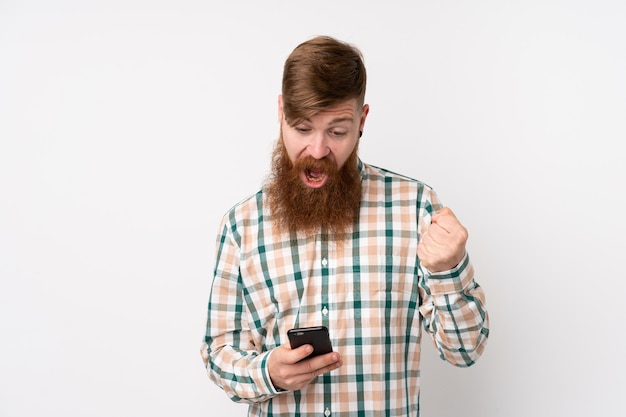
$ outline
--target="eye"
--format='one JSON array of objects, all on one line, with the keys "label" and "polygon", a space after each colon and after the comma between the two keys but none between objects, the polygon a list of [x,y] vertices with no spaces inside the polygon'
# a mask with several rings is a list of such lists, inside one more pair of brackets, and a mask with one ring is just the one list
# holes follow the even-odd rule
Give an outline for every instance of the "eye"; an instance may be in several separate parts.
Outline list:
[{"label": "eye", "polygon": [[297,126],[293,128],[299,133],[303,134],[311,131],[311,129],[305,126]]},{"label": "eye", "polygon": [[346,136],[348,132],[347,130],[343,130],[333,129],[334,130],[330,130],[330,135],[334,137],[342,137]]}]

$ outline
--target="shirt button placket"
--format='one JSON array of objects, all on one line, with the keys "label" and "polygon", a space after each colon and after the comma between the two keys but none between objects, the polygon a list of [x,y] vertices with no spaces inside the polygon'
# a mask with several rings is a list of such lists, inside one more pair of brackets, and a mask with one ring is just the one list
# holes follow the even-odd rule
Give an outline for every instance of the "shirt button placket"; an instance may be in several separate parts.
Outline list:
[{"label": "shirt button placket", "polygon": [[[325,318],[328,316],[329,310],[327,305],[323,303],[322,308],[322,313]],[[328,259],[325,257],[323,257],[321,261],[321,264],[323,269],[327,269],[328,267]]]},{"label": "shirt button placket", "polygon": [[[329,280],[330,276],[328,254],[328,242],[324,239],[321,249],[321,300],[322,324],[327,327],[329,327],[329,308],[330,304],[329,293]],[[330,407],[332,400],[330,388],[331,382],[330,375],[327,373],[321,376],[323,379],[324,417],[330,417],[331,413]]]}]

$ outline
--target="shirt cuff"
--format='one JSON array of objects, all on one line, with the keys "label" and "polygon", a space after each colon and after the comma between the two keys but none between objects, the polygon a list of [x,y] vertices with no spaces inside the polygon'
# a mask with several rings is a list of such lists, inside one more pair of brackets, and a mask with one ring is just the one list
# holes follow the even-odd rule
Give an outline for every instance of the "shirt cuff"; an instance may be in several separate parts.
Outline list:
[{"label": "shirt cuff", "polygon": [[474,277],[474,271],[470,260],[467,252],[464,257],[458,265],[452,269],[446,271],[434,272],[434,273],[422,266],[427,282],[432,294],[449,294],[461,292],[465,287],[471,283]]},{"label": "shirt cuff", "polygon": [[269,358],[274,351],[273,349],[268,352],[263,361],[263,367],[265,375],[265,380],[267,381],[267,385],[272,395],[273,394],[279,394],[284,393],[290,391],[274,386],[269,373]]}]

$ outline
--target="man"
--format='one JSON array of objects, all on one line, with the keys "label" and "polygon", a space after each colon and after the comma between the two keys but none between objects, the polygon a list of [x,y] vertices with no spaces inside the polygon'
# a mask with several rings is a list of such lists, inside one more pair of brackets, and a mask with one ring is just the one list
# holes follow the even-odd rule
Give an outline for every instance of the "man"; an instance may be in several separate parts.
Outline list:
[{"label": "man", "polygon": [[[458,366],[471,366],[482,353],[488,336],[488,320],[483,290],[476,284],[466,249],[467,232],[450,209],[442,206],[433,190],[421,182],[363,163],[356,154],[369,109],[365,101],[366,72],[360,52],[350,45],[328,37],[318,37],[298,45],[286,61],[278,104],[280,135],[273,156],[271,174],[259,192],[234,206],[223,218],[217,242],[217,256],[209,304],[206,334],[202,352],[209,376],[235,401],[248,403],[250,416],[292,416],[369,415],[418,416],[420,347],[422,327],[432,339],[442,359]],[[292,328],[322,325],[329,329],[334,352],[312,357],[310,344],[291,349],[286,332]]]}]

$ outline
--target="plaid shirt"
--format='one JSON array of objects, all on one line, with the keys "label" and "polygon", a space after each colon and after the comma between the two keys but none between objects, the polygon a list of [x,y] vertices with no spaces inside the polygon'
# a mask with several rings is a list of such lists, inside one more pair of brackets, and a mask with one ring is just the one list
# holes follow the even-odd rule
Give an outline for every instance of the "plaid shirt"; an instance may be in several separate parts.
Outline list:
[{"label": "plaid shirt", "polygon": [[[363,185],[359,219],[349,239],[337,243],[322,233],[311,235],[292,235],[274,230],[263,191],[239,203],[223,217],[217,242],[217,257],[209,302],[206,334],[202,352],[209,377],[235,401],[249,403],[249,416],[419,416],[420,346],[422,327],[432,339],[442,359],[458,366],[470,366],[482,353],[488,337],[488,319],[483,291],[473,279],[473,269],[467,255],[455,269],[433,274],[419,264],[417,244],[432,215],[441,205],[434,191],[424,183],[358,161]],[[288,342],[287,333],[290,328],[323,325],[329,328],[333,348],[341,354],[343,366],[319,377],[300,391],[279,391],[272,385],[268,371],[268,358],[273,348]]]}]

